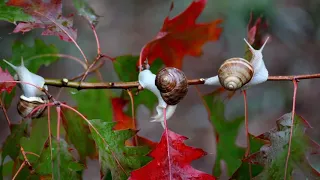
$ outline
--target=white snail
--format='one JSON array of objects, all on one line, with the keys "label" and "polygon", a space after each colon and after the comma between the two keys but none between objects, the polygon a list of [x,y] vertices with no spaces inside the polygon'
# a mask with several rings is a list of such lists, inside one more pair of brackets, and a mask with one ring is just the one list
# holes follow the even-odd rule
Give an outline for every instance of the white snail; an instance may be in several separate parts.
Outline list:
[{"label": "white snail", "polygon": [[[47,91],[48,89],[46,85],[45,86],[45,82],[44,78],[36,74],[30,72],[24,65],[24,62],[22,57],[21,60],[21,65],[19,66],[15,66],[9,62],[5,60],[2,60],[5,62],[15,70],[16,74],[14,75],[14,79],[17,81],[26,82],[34,85],[37,86],[37,87],[35,87],[31,85],[23,83],[19,83],[18,85],[21,89],[23,94],[21,95],[18,103],[17,106],[18,113],[24,118],[25,118],[30,115],[30,114],[34,109],[40,105],[47,103],[49,101],[46,99],[46,95],[44,92],[37,88],[38,87],[45,88]],[[46,109],[46,107],[42,108],[41,108],[35,112],[29,117],[33,118],[37,118],[43,115],[43,114]]]},{"label": "white snail", "polygon": [[267,42],[269,38],[269,36],[259,50],[254,49],[244,38],[244,40],[249,47],[252,54],[251,62],[239,57],[227,59],[220,67],[218,71],[218,75],[210,78],[206,79],[204,84],[209,85],[219,85],[223,86],[226,90],[234,91],[239,89],[243,90],[248,88],[251,86],[259,84],[267,81],[268,77],[268,71],[264,63],[263,58],[262,51]]}]

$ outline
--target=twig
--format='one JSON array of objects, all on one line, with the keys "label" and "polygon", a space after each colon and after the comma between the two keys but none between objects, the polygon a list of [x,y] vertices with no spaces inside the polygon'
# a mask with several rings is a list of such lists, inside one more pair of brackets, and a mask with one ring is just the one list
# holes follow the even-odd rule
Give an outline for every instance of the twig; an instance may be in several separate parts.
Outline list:
[{"label": "twig", "polygon": [[[63,83],[60,79],[45,79],[45,84],[51,86],[60,87],[64,87],[75,88],[79,90],[84,89],[127,89],[138,88],[139,84],[138,81],[124,82],[102,82],[96,83],[82,82],[81,84],[78,82],[69,81],[67,84]],[[268,81],[291,81],[294,79],[298,80],[320,78],[320,74],[312,74],[308,75],[301,75],[281,76],[269,76]],[[205,80],[204,78],[200,78],[198,79],[192,79],[188,80],[188,84],[191,85],[197,85],[204,84]]]},{"label": "twig", "polygon": [[24,160],[23,162],[13,177],[12,180],[16,180],[15,179],[22,169],[25,167],[26,163]]},{"label": "twig", "polygon": [[36,13],[46,18],[52,22],[62,30],[71,40],[79,50],[82,55],[83,56],[86,63],[88,66],[88,60],[84,53],[78,44],[70,34],[58,23],[54,20],[44,14],[41,13],[37,11],[33,11]]},{"label": "twig", "polygon": [[7,112],[5,108],[5,106],[0,97],[0,105],[2,109],[6,119],[10,128],[11,125],[10,120],[8,116]]},{"label": "twig", "polygon": [[92,67],[96,65],[97,62],[101,59],[101,55],[99,54],[98,54],[92,64],[87,68],[82,77],[80,81],[80,86],[81,84],[85,79],[92,68]]},{"label": "twig", "polygon": [[292,125],[291,126],[289,139],[288,146],[288,151],[286,160],[285,169],[284,180],[288,179],[287,178],[287,172],[289,160],[291,148],[292,140],[294,125],[295,106],[296,102],[296,98],[297,90],[298,87],[297,80],[295,79],[292,80],[294,86],[293,97],[292,114],[291,120]]},{"label": "twig", "polygon": [[[248,106],[246,90],[243,90],[244,103],[245,117],[245,129],[246,133],[247,145],[245,156],[246,159],[250,153],[250,139],[249,130],[248,113]],[[249,171],[250,179],[252,179],[252,172],[251,165],[249,162]]]}]

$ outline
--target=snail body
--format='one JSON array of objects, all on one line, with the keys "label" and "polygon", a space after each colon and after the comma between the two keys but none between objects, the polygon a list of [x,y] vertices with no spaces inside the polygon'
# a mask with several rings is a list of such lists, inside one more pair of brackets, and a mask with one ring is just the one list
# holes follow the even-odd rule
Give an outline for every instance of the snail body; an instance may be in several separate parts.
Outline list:
[{"label": "snail body", "polygon": [[239,89],[243,90],[248,88],[251,86],[265,82],[268,78],[268,71],[264,63],[263,58],[262,51],[267,42],[269,38],[269,36],[265,42],[259,50],[254,49],[244,38],[244,40],[249,47],[252,54],[252,59],[249,61],[239,57],[227,59],[220,67],[218,71],[218,75],[210,78],[206,79],[204,84],[209,85],[221,85],[226,89],[231,91],[235,91]]},{"label": "snail body", "polygon": [[[44,86],[45,82],[44,78],[40,76],[29,71],[24,65],[23,58],[21,60],[21,65],[19,66],[15,66],[9,62],[5,60],[4,61],[16,71],[16,75],[15,73],[14,78],[16,81],[27,82],[25,83],[19,83],[18,86],[22,91],[23,95],[20,96],[17,106],[17,110],[21,117],[25,118],[29,117],[32,119],[41,117],[44,113],[46,109],[46,107],[45,106],[41,108],[38,109],[34,112],[32,111],[40,105],[42,105],[48,102],[46,98],[46,94],[44,92],[37,88],[38,87],[44,88],[47,90],[47,86]],[[36,86],[29,85],[32,84]],[[31,84],[26,84],[26,83],[30,83]]]},{"label": "snail body", "polygon": [[180,70],[176,68],[172,67],[168,67],[161,69],[156,76],[155,80],[155,84],[159,91],[164,101],[169,105],[175,105],[179,103],[186,95],[188,91],[188,85],[187,78],[184,73]]}]

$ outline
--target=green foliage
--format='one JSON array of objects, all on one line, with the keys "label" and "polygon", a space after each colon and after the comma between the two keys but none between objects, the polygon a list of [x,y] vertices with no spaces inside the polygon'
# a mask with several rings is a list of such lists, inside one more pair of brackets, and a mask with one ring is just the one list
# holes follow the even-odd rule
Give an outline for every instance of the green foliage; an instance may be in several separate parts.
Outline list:
[{"label": "green foliage", "polygon": [[58,146],[59,144],[56,139],[52,139],[52,151],[50,151],[50,145],[48,144],[42,152],[40,157],[38,166],[36,167],[36,171],[39,175],[43,176],[47,176],[50,177],[52,173],[52,175],[55,179],[59,179],[58,177],[63,180],[64,179],[81,179],[79,172],[83,170],[84,166],[76,161],[68,151],[68,146],[66,142],[62,139],[60,141],[60,146]]},{"label": "green foliage", "polygon": [[90,6],[86,0],[73,0],[73,3],[78,12],[78,13],[80,16],[84,16],[87,20],[88,19],[91,24],[96,24],[98,19],[98,17],[94,11]]},{"label": "green foliage", "polygon": [[91,135],[88,124],[83,119],[73,112],[69,110],[65,109],[63,109],[62,113],[63,125],[66,132],[67,142],[73,144],[77,150],[80,156],[81,162],[84,163],[86,162],[86,158],[87,156],[92,157],[94,157],[96,153],[95,144],[91,136]]},{"label": "green foliage", "polygon": [[[134,56],[129,55],[125,56],[121,56],[117,57],[113,64],[114,64],[114,68],[120,79],[120,80],[125,82],[132,81],[137,81],[138,76],[139,72],[137,70],[137,63],[139,59],[139,56]],[[155,95],[150,91],[149,90],[145,90],[141,92],[140,91],[138,96],[135,96],[134,100],[134,104],[135,110],[139,105],[143,104],[144,105],[151,111],[154,109],[157,103],[157,99]],[[152,71],[155,75],[163,66],[163,62],[159,59],[157,59],[152,65],[150,69],[150,71]],[[131,110],[130,107],[127,113],[131,115]]]},{"label": "green foliage", "polygon": [[32,17],[27,14],[25,14],[21,8],[11,6],[7,6],[5,3],[7,2],[4,0],[0,0],[0,20],[9,21],[7,22],[16,23],[18,21],[31,21],[32,19]]},{"label": "green foliage", "polygon": [[106,122],[112,122],[113,117],[111,99],[110,101],[110,97],[107,96],[107,90],[99,90],[96,89],[92,90],[83,90],[76,93],[71,93],[73,98],[74,99],[75,99],[78,105],[78,110],[83,114],[89,119],[96,119],[100,118],[102,120]]},{"label": "green foliage", "polygon": [[102,139],[91,127],[91,131],[94,139],[99,150],[99,158],[101,165],[101,170],[105,175],[110,169],[112,176],[113,180],[127,179],[131,171],[140,168],[151,160],[151,158],[146,156],[150,150],[148,147],[143,147],[139,146],[131,147],[125,146],[125,141],[133,137],[137,133],[132,130],[127,130],[113,131],[112,129],[115,123],[107,122],[103,122],[99,120],[91,120],[91,122],[96,129],[102,137]]},{"label": "green foliage", "polygon": [[215,129],[217,136],[217,156],[215,165],[213,170],[215,176],[219,176],[221,173],[220,161],[223,160],[225,161],[228,169],[227,171],[230,176],[240,167],[241,163],[241,159],[245,153],[245,149],[237,146],[235,143],[239,130],[240,126],[244,121],[244,117],[238,117],[230,121],[226,119],[224,114],[225,110],[224,104],[222,100],[220,99],[218,95],[210,94],[203,97],[208,106],[210,110],[210,119]]}]

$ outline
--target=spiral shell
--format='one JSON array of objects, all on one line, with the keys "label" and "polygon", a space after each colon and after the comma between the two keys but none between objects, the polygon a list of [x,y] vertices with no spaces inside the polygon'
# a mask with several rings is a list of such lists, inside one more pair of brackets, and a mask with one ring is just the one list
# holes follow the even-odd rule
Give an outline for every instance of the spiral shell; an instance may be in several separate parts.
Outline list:
[{"label": "spiral shell", "polygon": [[227,60],[221,65],[221,66],[218,71],[218,77],[221,85],[226,89],[232,91],[234,91],[240,88],[249,82],[252,78],[254,73],[254,69],[252,65],[246,60],[241,58],[231,58]]},{"label": "spiral shell", "polygon": [[155,84],[156,86],[159,90],[164,101],[169,105],[175,105],[177,104],[184,98],[188,91],[188,83],[187,78],[184,73],[180,70],[176,68],[172,67],[166,67],[159,71],[157,75],[156,74]]},{"label": "spiral shell", "polygon": [[27,97],[23,95],[21,95],[19,101],[17,105],[17,110],[20,115],[24,118],[29,117],[32,119],[41,117],[44,113],[47,107],[46,106],[42,107],[37,110],[31,115],[30,114],[35,108],[46,103],[47,101],[48,100],[44,100],[39,97]]}]

